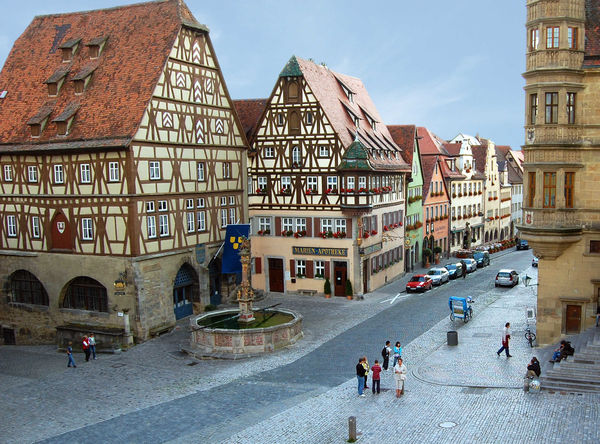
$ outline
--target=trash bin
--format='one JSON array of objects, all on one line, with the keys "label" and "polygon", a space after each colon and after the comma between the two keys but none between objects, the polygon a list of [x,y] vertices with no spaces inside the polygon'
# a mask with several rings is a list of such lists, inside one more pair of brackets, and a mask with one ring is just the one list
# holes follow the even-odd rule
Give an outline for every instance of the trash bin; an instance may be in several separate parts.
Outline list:
[{"label": "trash bin", "polygon": [[448,331],[447,334],[447,344],[450,346],[457,346],[458,344],[458,335],[457,331]]}]

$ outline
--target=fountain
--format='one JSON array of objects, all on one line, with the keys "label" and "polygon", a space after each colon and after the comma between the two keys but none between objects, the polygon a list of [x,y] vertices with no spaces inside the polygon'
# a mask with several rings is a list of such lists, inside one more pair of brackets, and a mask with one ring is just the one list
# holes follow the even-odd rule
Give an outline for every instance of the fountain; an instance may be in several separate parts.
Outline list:
[{"label": "fountain", "polygon": [[294,343],[303,336],[302,329],[302,316],[290,310],[282,309],[275,309],[277,304],[257,310],[253,309],[254,292],[250,285],[249,274],[251,259],[250,239],[243,239],[240,245],[239,251],[242,268],[242,280],[241,287],[237,294],[237,298],[239,309],[226,309],[201,314],[191,319],[191,334],[190,347],[183,350],[189,354],[199,357],[209,357],[234,358],[271,352]]}]

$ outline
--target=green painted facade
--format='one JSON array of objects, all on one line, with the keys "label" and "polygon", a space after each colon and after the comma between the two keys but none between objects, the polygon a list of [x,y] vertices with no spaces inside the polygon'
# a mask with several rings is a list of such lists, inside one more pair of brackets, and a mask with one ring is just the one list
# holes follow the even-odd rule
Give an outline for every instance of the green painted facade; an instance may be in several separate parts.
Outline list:
[{"label": "green painted facade", "polygon": [[[416,266],[420,266],[423,242],[423,187],[423,174],[420,159],[420,154],[418,141],[415,141],[413,154],[412,158],[411,173],[412,182],[408,183],[407,194],[406,221],[406,239],[410,239],[410,250],[406,250],[407,256],[405,263],[408,271]],[[422,225],[418,228],[408,229],[415,226],[417,221]]]}]

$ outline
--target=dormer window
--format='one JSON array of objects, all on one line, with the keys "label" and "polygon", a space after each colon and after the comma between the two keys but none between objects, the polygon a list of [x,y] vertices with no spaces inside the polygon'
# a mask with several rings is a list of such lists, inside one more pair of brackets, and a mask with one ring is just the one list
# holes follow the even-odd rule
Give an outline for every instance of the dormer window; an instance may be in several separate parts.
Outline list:
[{"label": "dormer window", "polygon": [[57,126],[57,134],[64,136],[68,135],[74,118],[80,106],[81,105],[74,103],[70,103],[67,107],[62,113],[53,120]]},{"label": "dormer window", "polygon": [[91,41],[86,44],[88,48],[88,52],[90,59],[96,59],[99,57],[103,50],[108,37],[103,36],[91,40]]},{"label": "dormer window", "polygon": [[63,66],[58,69],[53,73],[51,77],[47,79],[44,83],[48,84],[47,85],[48,93],[49,96],[53,97],[57,96],[66,78],[66,77],[69,72],[69,68]]},{"label": "dormer window", "polygon": [[49,117],[53,109],[51,105],[44,105],[38,112],[38,113],[29,120],[27,124],[30,128],[31,136],[35,138],[39,137],[43,131],[45,127]]},{"label": "dormer window", "polygon": [[337,77],[338,82],[340,85],[344,93],[347,97],[350,103],[354,103],[354,98],[353,100],[354,93],[351,89],[338,78]]},{"label": "dormer window", "polygon": [[93,73],[97,67],[97,63],[90,63],[82,68],[72,79],[74,83],[75,94],[81,94],[84,92],[90,81]]},{"label": "dormer window", "polygon": [[62,52],[62,62],[70,62],[73,58],[78,48],[82,38],[76,38],[68,41],[63,44],[59,47]]}]

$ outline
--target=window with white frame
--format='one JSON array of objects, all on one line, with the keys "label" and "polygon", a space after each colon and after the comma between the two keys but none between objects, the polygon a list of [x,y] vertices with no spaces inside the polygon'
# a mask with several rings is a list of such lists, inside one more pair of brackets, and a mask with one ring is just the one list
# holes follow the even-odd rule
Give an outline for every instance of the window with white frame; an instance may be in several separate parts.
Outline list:
[{"label": "window with white frame", "polygon": [[347,188],[350,189],[355,189],[355,177],[351,176],[347,178]]},{"label": "window with white frame", "polygon": [[64,177],[63,166],[61,165],[54,165],[54,183],[56,184],[60,184],[64,183]]},{"label": "window with white frame", "polygon": [[37,166],[28,166],[28,181],[31,183],[37,183],[38,181],[38,171]]},{"label": "window with white frame", "polygon": [[231,206],[235,205],[235,196],[229,196],[229,205]]},{"label": "window with white frame", "polygon": [[157,233],[156,232],[156,217],[152,215],[153,216],[147,216],[147,230],[148,238],[156,238]]},{"label": "window with white frame", "polygon": [[236,219],[236,209],[234,208],[229,208],[229,224],[236,224],[237,220]]},{"label": "window with white frame", "polygon": [[319,148],[319,157],[327,158],[330,156],[329,151],[329,146],[325,145],[320,145]]},{"label": "window with white frame", "polygon": [[299,146],[295,145],[292,149],[292,162],[297,166],[301,165],[302,159],[301,150]]},{"label": "window with white frame", "polygon": [[194,213],[192,212],[188,212],[186,213],[187,225],[187,229],[188,233],[194,232],[195,230],[195,222]]},{"label": "window with white frame", "polygon": [[324,278],[325,276],[325,261],[321,260],[315,260],[314,263],[315,278]]},{"label": "window with white frame", "polygon": [[359,178],[359,182],[358,180],[359,185],[359,189],[362,188],[367,188],[367,182],[366,177],[362,176],[360,177]]},{"label": "window with white frame", "polygon": [[278,113],[277,116],[277,125],[279,126],[283,126],[284,124],[284,114],[282,113]]},{"label": "window with white frame", "polygon": [[91,173],[90,164],[85,163],[87,164],[80,164],[80,179],[81,183],[91,183]]},{"label": "window with white frame", "polygon": [[83,218],[82,221],[82,239],[85,240],[93,240],[93,236],[92,219],[90,218]]},{"label": "window with white frame", "polygon": [[155,210],[155,205],[154,201],[150,201],[146,202],[146,211],[149,212],[154,212]]},{"label": "window with white frame", "polygon": [[118,182],[120,179],[120,174],[119,163],[117,162],[109,162],[108,166],[109,174],[109,182]]},{"label": "window with white frame", "polygon": [[296,218],[295,221],[296,227],[295,225],[296,231],[306,231],[306,218]]},{"label": "window with white frame", "polygon": [[318,192],[318,178],[315,176],[308,176],[307,179],[307,189],[311,190],[311,192]]},{"label": "window with white frame", "polygon": [[324,232],[333,231],[333,220],[329,218],[324,218],[322,219],[321,220],[321,231]]},{"label": "window with white frame", "polygon": [[220,200],[220,205],[223,206],[227,206],[227,198],[226,196],[222,196]]},{"label": "window with white frame", "polygon": [[338,232],[346,232],[346,219],[335,219],[335,231]]},{"label": "window with white frame", "polygon": [[306,260],[302,259],[298,259],[297,261],[296,259],[296,276],[299,277],[305,277],[306,275]]},{"label": "window with white frame", "polygon": [[265,158],[273,158],[274,156],[274,150],[273,146],[268,145],[264,147],[264,154]]},{"label": "window with white frame", "polygon": [[282,176],[281,179],[281,186],[282,190],[291,190],[291,178],[288,176]]},{"label": "window with white frame", "polygon": [[198,198],[197,201],[197,208],[205,208],[205,199],[203,198]]},{"label": "window with white frame", "polygon": [[169,236],[169,221],[168,214],[160,214],[159,217],[159,235],[162,237]]},{"label": "window with white frame", "polygon": [[149,164],[149,169],[150,179],[153,180],[160,180],[161,177],[160,172],[160,162],[156,161],[150,161]]},{"label": "window with white frame", "polygon": [[328,176],[327,179],[327,188],[331,190],[337,190],[338,184],[338,177],[336,176]]},{"label": "window with white frame", "polygon": [[14,180],[13,179],[12,165],[4,165],[4,179],[6,182],[10,182]]},{"label": "window with white frame", "polygon": [[198,162],[197,165],[197,180],[200,181],[205,181],[205,163],[203,162]]},{"label": "window with white frame", "polygon": [[258,187],[259,190],[263,190],[263,191],[267,189],[267,177],[263,177],[259,176],[257,179]]},{"label": "window with white frame", "polygon": [[32,216],[32,237],[35,238],[39,238],[41,237],[40,228],[40,218],[37,216]]},{"label": "window with white frame", "polygon": [[168,205],[166,200],[160,200],[162,201],[158,201],[158,211],[168,211]]},{"label": "window with white frame", "polygon": [[222,164],[222,168],[223,178],[231,178],[231,162],[223,162]]},{"label": "window with white frame", "polygon": [[270,232],[271,228],[271,217],[259,217],[259,220],[258,225],[259,231],[263,231],[263,232],[267,231]]},{"label": "window with white frame", "polygon": [[307,125],[312,125],[313,121],[313,116],[311,112],[307,112],[306,115],[306,121]]},{"label": "window with white frame", "polygon": [[194,207],[194,199],[186,199],[186,209],[193,209]]},{"label": "window with white frame", "polygon": [[206,213],[203,209],[203,211],[198,211],[197,214],[197,221],[198,231],[205,231],[206,229]]},{"label": "window with white frame", "polygon": [[222,209],[220,210],[221,228],[223,228],[227,226],[227,209]]},{"label": "window with white frame", "polygon": [[283,218],[282,219],[282,231],[293,231],[293,218],[285,217]]}]

